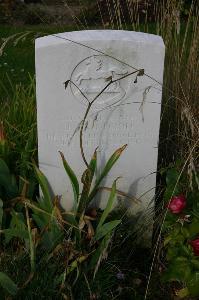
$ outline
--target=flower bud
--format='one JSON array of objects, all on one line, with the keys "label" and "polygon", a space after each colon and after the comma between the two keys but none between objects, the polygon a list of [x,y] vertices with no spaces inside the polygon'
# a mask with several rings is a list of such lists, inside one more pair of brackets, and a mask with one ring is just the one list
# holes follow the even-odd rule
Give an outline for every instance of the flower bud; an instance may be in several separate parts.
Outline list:
[{"label": "flower bud", "polygon": [[185,208],[186,204],[186,199],[184,195],[177,195],[179,196],[174,196],[172,197],[170,202],[169,202],[168,206],[167,206],[171,213],[176,214],[177,214],[181,213],[184,208]]}]

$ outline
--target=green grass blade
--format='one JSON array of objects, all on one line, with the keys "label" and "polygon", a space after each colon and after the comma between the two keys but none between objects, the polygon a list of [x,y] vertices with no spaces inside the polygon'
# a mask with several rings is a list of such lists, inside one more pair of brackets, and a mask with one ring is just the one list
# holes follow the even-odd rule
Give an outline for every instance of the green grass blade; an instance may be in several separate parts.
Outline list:
[{"label": "green grass blade", "polygon": [[67,275],[68,275],[72,272],[77,268],[79,264],[83,263],[87,258],[88,256],[86,255],[82,255],[84,256],[81,256],[74,260],[68,268],[66,274]]},{"label": "green grass blade", "polygon": [[68,175],[72,185],[74,196],[74,203],[76,209],[77,207],[79,195],[79,184],[77,178],[75,174],[68,164],[65,158],[63,153],[60,150],[59,152],[61,156],[62,160],[65,170]]},{"label": "green grass blade", "polygon": [[102,238],[109,233],[111,233],[115,227],[117,227],[121,222],[121,220],[115,220],[113,221],[109,221],[111,222],[106,223],[99,228],[96,232],[95,236],[94,237],[95,240],[98,240]]},{"label": "green grass blade", "polygon": [[0,273],[0,284],[4,290],[5,289],[10,295],[14,296],[16,295],[18,290],[17,286],[5,273],[1,272]]},{"label": "green grass blade", "polygon": [[98,179],[97,178],[96,183],[94,187],[89,196],[89,202],[91,201],[96,194],[98,189],[99,185],[104,178],[109,172],[113,166],[119,158],[126,147],[128,145],[125,145],[115,151],[109,159],[104,168]]},{"label": "green grass blade", "polygon": [[109,232],[103,239],[98,247],[94,253],[92,257],[89,265],[89,269],[95,269],[98,264],[101,258],[101,256],[106,249],[109,243],[111,237],[111,233]]},{"label": "green grass blade", "polygon": [[48,212],[51,212],[53,207],[52,200],[49,188],[49,185],[46,177],[45,176],[39,169],[36,165],[34,165],[34,169],[39,183],[43,194],[45,207]]},{"label": "green grass blade", "polygon": [[99,230],[101,226],[102,226],[108,215],[112,209],[114,201],[115,201],[116,195],[116,184],[117,178],[113,183],[111,191],[109,197],[105,210],[103,212],[97,227],[97,230]]}]

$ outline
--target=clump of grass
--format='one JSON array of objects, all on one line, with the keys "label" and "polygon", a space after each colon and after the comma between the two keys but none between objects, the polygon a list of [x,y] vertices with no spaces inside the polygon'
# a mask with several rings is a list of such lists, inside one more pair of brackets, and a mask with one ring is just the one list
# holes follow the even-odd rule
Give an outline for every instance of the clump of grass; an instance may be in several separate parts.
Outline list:
[{"label": "clump of grass", "polygon": [[[187,166],[192,166],[192,172],[196,166],[198,158],[197,149],[194,145],[198,142],[199,122],[197,108],[198,104],[199,90],[197,83],[199,70],[198,59],[199,35],[199,11],[194,0],[192,2],[187,21],[183,21],[180,17],[180,13],[183,8],[178,1],[171,1],[166,4],[164,13],[166,17],[159,21],[159,32],[163,37],[166,47],[165,71],[164,78],[162,119],[161,136],[162,140],[161,143],[163,147],[160,146],[161,155],[167,165],[172,160],[179,159],[185,161],[190,152],[191,154]],[[191,150],[195,147],[194,151]]]},{"label": "clump of grass", "polygon": [[29,76],[29,84],[25,86],[21,84],[13,85],[11,81],[9,81],[9,76],[8,78],[10,90],[6,87],[7,92],[7,96],[0,100],[0,104],[1,108],[0,113],[0,119],[2,123],[4,134],[6,141],[7,145],[6,152],[1,156],[7,163],[13,172],[23,177],[28,177],[31,173],[32,168],[31,165],[31,160],[34,159],[36,160],[37,154],[37,144],[36,121],[35,89],[35,82],[34,77]]}]

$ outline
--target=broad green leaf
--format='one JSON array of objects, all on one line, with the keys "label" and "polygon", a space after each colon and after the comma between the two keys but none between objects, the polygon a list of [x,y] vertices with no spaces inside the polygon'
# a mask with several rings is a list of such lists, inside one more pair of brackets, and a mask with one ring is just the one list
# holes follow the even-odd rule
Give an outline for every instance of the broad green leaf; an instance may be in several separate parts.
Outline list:
[{"label": "broad green leaf", "polygon": [[115,151],[109,159],[104,168],[98,179],[97,178],[96,183],[94,187],[89,196],[89,202],[91,201],[96,194],[98,189],[99,185],[105,177],[109,172],[113,166],[119,158],[126,147],[128,145],[125,145]]},{"label": "broad green leaf", "polygon": [[97,227],[97,232],[103,224],[106,219],[108,215],[112,209],[116,194],[116,179],[113,183],[109,198],[105,209],[103,212]]},{"label": "broad green leaf", "polygon": [[52,205],[52,200],[49,188],[49,185],[46,177],[45,176],[39,169],[36,165],[34,165],[34,169],[38,180],[43,194],[44,199],[45,209],[50,212],[52,211],[53,203]]},{"label": "broad green leaf", "polygon": [[14,296],[16,295],[18,290],[17,286],[5,273],[1,272],[0,273],[0,284],[4,290],[5,289],[10,295]]},{"label": "broad green leaf", "polygon": [[72,185],[74,196],[74,200],[75,210],[77,207],[79,195],[79,184],[76,176],[72,169],[70,167],[65,158],[63,153],[61,152],[59,152],[61,156],[62,160],[65,170],[68,175]]},{"label": "broad green leaf", "polygon": [[3,202],[0,198],[0,230],[2,228],[2,224],[3,214]]},{"label": "broad green leaf", "polygon": [[96,169],[97,160],[97,156],[96,149],[90,161],[88,169],[86,169],[82,177],[83,188],[81,196],[79,201],[78,208],[78,212],[81,213],[87,207],[88,203],[88,197],[94,174]]},{"label": "broad green leaf", "polygon": [[98,240],[102,238],[109,233],[111,233],[115,227],[119,225],[121,222],[121,220],[116,220],[103,224],[105,225],[100,226],[98,230],[96,232],[95,237],[94,235],[95,240]]}]

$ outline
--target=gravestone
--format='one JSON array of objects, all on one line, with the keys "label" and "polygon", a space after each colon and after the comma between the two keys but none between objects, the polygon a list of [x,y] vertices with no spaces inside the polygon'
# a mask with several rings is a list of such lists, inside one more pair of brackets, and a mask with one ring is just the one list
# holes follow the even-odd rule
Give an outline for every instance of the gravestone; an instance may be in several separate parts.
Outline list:
[{"label": "gravestone", "polygon": [[[100,173],[107,160],[115,150],[127,143],[127,147],[103,183],[104,187],[111,187],[114,179],[121,176],[117,183],[117,189],[137,199],[136,203],[132,202],[132,209],[134,213],[141,211],[148,207],[154,197],[155,192],[160,118],[164,59],[165,48],[161,37],[154,35],[137,32],[105,30],[93,30],[89,31],[70,32],[46,36],[36,40],[36,73],[39,166],[47,178],[54,194],[61,195],[61,204],[68,211],[72,206],[72,193],[71,186],[63,167],[59,152],[63,152],[67,161],[79,179],[86,167],[81,156],[79,137],[79,126],[84,117],[89,102],[93,100],[112,79],[113,83],[95,100],[86,119],[83,134],[83,147],[86,159],[88,162],[97,146],[98,169],[96,176]],[[109,193],[104,190],[100,197],[100,206],[104,207]],[[127,201],[122,196],[118,193],[118,200]],[[71,80],[65,90],[64,82],[68,80]]]}]

